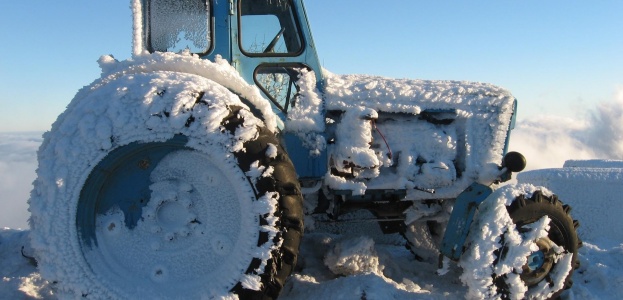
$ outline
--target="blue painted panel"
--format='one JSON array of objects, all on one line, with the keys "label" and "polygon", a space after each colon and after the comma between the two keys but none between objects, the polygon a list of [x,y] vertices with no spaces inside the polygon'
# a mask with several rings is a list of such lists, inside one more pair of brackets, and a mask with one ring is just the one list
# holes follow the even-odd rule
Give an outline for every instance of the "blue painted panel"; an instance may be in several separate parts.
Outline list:
[{"label": "blue painted panel", "polygon": [[464,245],[472,223],[475,212],[478,207],[493,191],[490,187],[477,183],[473,183],[457,197],[454,207],[443,238],[440,252],[444,255],[454,260],[458,260],[462,254]]},{"label": "blue painted panel", "polygon": [[326,149],[321,152],[319,156],[310,156],[308,148],[304,146],[300,138],[294,134],[290,133],[285,133],[283,136],[287,152],[295,167],[299,178],[305,179],[312,178],[322,178],[327,172],[328,168],[327,153]]},{"label": "blue painted panel", "polygon": [[231,31],[230,5],[225,1],[216,1],[216,5],[213,3],[211,7],[214,20],[214,29],[213,51],[208,55],[204,57],[213,61],[218,54],[224,59],[231,61],[232,59],[231,50],[230,29]]}]

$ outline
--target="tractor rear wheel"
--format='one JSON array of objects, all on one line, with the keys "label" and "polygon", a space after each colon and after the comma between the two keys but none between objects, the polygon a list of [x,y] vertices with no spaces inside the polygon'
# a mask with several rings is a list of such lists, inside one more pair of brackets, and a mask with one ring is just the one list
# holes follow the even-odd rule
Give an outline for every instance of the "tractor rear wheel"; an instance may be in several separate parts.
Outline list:
[{"label": "tractor rear wheel", "polygon": [[[208,81],[202,83],[210,89],[193,91],[178,80],[166,80],[176,75],[164,74],[133,75],[124,82],[139,82],[131,87],[139,90],[135,95],[152,95],[149,100],[113,96],[104,105],[99,101],[98,90],[83,99],[75,100],[47,135],[39,153],[38,177],[30,199],[32,243],[43,277],[56,283],[59,295],[92,299],[175,298],[191,299],[221,297],[234,294],[241,298],[276,298],[296,263],[303,227],[302,199],[295,170],[279,140],[240,103],[232,102],[232,94]],[[139,89],[151,87],[146,82],[160,85],[155,96]],[[193,78],[191,88],[199,88],[196,83],[205,79]],[[124,120],[130,126],[114,128]],[[91,110],[101,110],[101,114],[93,115]],[[102,142],[101,131],[108,134]]]}]

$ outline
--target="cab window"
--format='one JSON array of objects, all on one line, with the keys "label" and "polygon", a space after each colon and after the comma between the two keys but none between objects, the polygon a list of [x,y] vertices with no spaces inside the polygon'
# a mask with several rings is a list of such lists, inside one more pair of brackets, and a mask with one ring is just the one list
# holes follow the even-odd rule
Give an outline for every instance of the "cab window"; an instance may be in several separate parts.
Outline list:
[{"label": "cab window", "polygon": [[261,1],[241,0],[239,3],[239,10],[240,14],[239,19],[239,41],[242,52],[249,56],[291,56],[296,55],[302,51],[302,42],[299,27],[294,12],[291,1],[287,0],[265,0]]},{"label": "cab window", "polygon": [[261,65],[255,70],[254,78],[256,85],[264,92],[277,108],[285,113],[287,113],[289,109],[295,106],[299,91],[299,86],[296,84],[300,76],[301,69],[307,69],[309,68],[301,64],[288,64],[286,65],[270,64]]},{"label": "cab window", "polygon": [[211,46],[210,9],[209,1],[205,0],[150,0],[148,3],[147,29],[149,35],[148,44],[150,51],[173,52],[179,52],[184,50],[188,50],[193,53],[202,54],[207,53]]}]

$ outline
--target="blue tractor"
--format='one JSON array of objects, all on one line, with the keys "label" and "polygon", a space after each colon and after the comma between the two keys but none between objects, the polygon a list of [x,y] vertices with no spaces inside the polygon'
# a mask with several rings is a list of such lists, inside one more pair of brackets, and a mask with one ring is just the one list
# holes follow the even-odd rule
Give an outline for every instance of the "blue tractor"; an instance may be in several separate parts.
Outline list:
[{"label": "blue tractor", "polygon": [[554,298],[571,285],[572,270],[578,266],[577,250],[580,244],[568,207],[546,190],[526,185],[502,185],[526,166],[522,154],[506,150],[516,111],[516,100],[504,89],[484,83],[449,81],[399,80],[367,75],[335,75],[321,68],[302,0],[132,0],[134,22],[133,58],[121,62],[108,55],[100,58],[101,78],[82,88],[46,134],[38,155],[39,165],[30,202],[31,239],[42,277],[54,283],[60,296],[94,299],[231,298],[276,298],[296,265],[302,236],[318,218],[338,223],[345,215],[363,211],[381,226],[383,233],[402,233],[410,250],[422,261],[457,261],[463,268],[471,296],[496,298]]}]

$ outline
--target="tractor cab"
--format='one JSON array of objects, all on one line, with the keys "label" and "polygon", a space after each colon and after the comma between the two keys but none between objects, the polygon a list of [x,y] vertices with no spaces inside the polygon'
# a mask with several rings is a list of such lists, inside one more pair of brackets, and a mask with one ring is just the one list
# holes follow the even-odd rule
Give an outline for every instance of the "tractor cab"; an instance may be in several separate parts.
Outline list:
[{"label": "tractor cab", "polygon": [[143,45],[148,52],[172,52],[189,51],[209,60],[219,56],[228,60],[248,83],[256,85],[271,102],[275,112],[284,120],[293,103],[297,90],[296,82],[301,69],[311,70],[315,72],[318,86],[322,85],[321,71],[302,0],[233,0],[225,1],[203,0],[142,0]]}]

